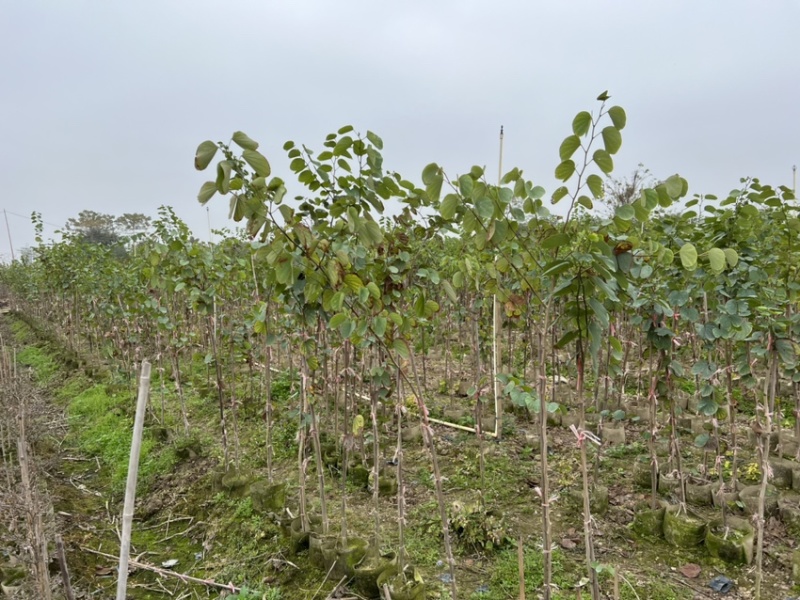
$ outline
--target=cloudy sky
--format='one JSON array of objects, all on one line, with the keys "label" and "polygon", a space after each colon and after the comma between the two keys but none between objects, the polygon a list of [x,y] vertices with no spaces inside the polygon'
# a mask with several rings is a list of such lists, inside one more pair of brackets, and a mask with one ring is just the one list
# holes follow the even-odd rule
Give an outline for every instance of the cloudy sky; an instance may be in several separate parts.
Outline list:
[{"label": "cloudy sky", "polygon": [[[84,208],[116,215],[140,211],[154,216],[158,206],[168,204],[204,238],[209,215],[214,227],[227,226],[227,205],[216,197],[208,215],[195,199],[204,176],[192,168],[195,146],[204,139],[227,140],[236,129],[259,141],[276,174],[291,179],[281,147],[288,138],[319,149],[326,134],[346,124],[378,133],[385,141],[385,166],[418,183],[423,165],[436,160],[451,173],[465,172],[473,163],[497,169],[499,125],[505,126],[505,167],[522,167],[527,177],[553,191],[558,148],[577,110],[597,108],[595,97],[606,88],[629,115],[615,174],[627,175],[641,162],[659,178],[678,172],[689,180],[691,193],[725,194],[747,175],[774,185],[792,184],[792,165],[800,162],[800,3],[795,0],[737,1],[550,0],[546,1],[407,0],[402,2],[354,0],[140,0],[124,2],[104,0],[0,0],[0,173],[3,181],[0,208],[6,209],[15,249],[33,244],[30,211],[42,212],[48,235]],[[9,257],[8,237],[0,226],[0,255]]]}]

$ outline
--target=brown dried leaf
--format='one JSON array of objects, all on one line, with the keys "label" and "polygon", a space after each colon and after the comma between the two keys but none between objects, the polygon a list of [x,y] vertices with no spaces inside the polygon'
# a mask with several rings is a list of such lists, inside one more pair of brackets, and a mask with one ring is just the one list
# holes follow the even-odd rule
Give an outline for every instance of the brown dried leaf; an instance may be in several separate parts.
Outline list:
[{"label": "brown dried leaf", "polygon": [[693,579],[698,577],[701,571],[701,567],[699,565],[692,563],[687,563],[679,568],[679,570],[685,577]]}]

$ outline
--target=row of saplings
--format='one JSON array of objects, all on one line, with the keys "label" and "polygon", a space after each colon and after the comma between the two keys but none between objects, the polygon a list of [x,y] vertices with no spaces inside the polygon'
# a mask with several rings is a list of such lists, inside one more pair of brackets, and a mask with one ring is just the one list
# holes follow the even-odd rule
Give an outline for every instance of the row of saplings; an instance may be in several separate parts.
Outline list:
[{"label": "row of saplings", "polygon": [[[654,509],[649,502],[637,507],[632,529],[637,533],[661,538],[678,547],[694,547],[703,545],[712,556],[731,563],[750,564],[754,558],[755,530],[749,518],[758,513],[761,484],[745,485],[738,479],[735,486],[727,481],[722,491],[720,482],[703,476],[679,477],[673,466],[676,452],[671,450],[673,440],[663,439],[656,442],[656,451],[659,462],[655,482],[660,496],[671,499],[685,498],[686,504],[659,500]],[[800,537],[800,448],[800,441],[788,432],[775,430],[769,437],[769,483],[766,488],[764,518],[779,518],[793,537]],[[650,407],[633,399],[624,403],[625,410],[616,410],[612,419],[601,427],[599,433],[605,445],[626,444],[624,419],[646,426],[650,418]],[[695,396],[679,392],[674,397],[677,409],[676,425],[678,432],[707,438],[708,419],[698,414],[698,400]],[[749,455],[755,456],[763,436],[748,429],[748,447],[739,454],[739,464],[755,470],[747,479],[751,481],[761,477],[755,462],[746,460]],[[651,490],[653,484],[653,471],[650,457],[643,457],[634,463],[633,478],[638,487]],[[608,507],[608,489],[597,484],[590,497],[593,514],[603,514]],[[577,413],[547,415],[551,425],[567,427],[577,423]],[[709,457],[723,463],[721,450],[715,458],[708,444],[704,450],[702,472],[707,473]],[[800,550],[793,555],[792,569],[796,582],[800,585]],[[568,498],[580,509],[582,495],[580,490],[572,490]],[[658,412],[659,419],[668,426],[669,412]],[[587,414],[587,422],[596,423],[597,415]],[[727,417],[728,406],[723,406],[718,414]],[[713,507],[718,510],[706,517],[706,507]]]},{"label": "row of saplings", "polygon": [[[632,526],[637,533],[661,537],[674,546],[687,548],[704,545],[709,554],[726,562],[749,565],[753,561],[755,533],[751,520],[758,513],[761,483],[746,485],[737,480],[735,487],[728,481],[720,491],[720,482],[701,478],[684,478],[682,482],[665,464],[658,472],[657,483],[659,493],[668,498],[681,498],[679,486],[684,485],[683,496],[690,508],[681,503],[671,504],[660,500],[656,508],[646,505],[638,508]],[[796,459],[800,442],[788,432],[773,432],[769,438],[771,452],[768,460],[770,475],[765,497],[764,518],[779,518],[793,536],[800,535],[800,463]],[[634,463],[634,482],[642,488],[650,488],[652,484],[652,471],[648,460]],[[751,450],[759,445],[758,435],[751,432],[748,441]],[[795,553],[793,571],[800,573],[800,554]],[[706,517],[705,507],[713,507],[718,510]],[[741,461],[753,469],[756,463]]]}]

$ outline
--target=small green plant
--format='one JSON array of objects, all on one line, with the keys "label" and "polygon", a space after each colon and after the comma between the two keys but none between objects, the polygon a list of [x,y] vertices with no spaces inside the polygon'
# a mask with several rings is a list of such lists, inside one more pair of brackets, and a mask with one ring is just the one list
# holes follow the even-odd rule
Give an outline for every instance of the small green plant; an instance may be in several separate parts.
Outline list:
[{"label": "small green plant", "polygon": [[456,501],[451,504],[448,516],[453,533],[464,549],[469,552],[492,552],[512,542],[507,525],[502,515],[494,510],[488,510],[479,503],[466,504]]},{"label": "small green plant", "polygon": [[760,480],[761,476],[761,470],[758,462],[753,461],[742,466],[740,471],[742,479],[749,481],[756,481]]}]

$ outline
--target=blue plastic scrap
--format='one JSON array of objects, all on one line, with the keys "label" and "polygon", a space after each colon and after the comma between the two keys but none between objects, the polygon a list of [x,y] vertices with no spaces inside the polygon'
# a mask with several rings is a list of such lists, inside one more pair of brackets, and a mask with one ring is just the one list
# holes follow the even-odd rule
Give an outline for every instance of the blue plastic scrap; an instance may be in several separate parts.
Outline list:
[{"label": "blue plastic scrap", "polygon": [[712,579],[708,586],[713,590],[721,593],[722,594],[726,594],[733,588],[734,582],[730,579],[724,576],[719,575]]}]

